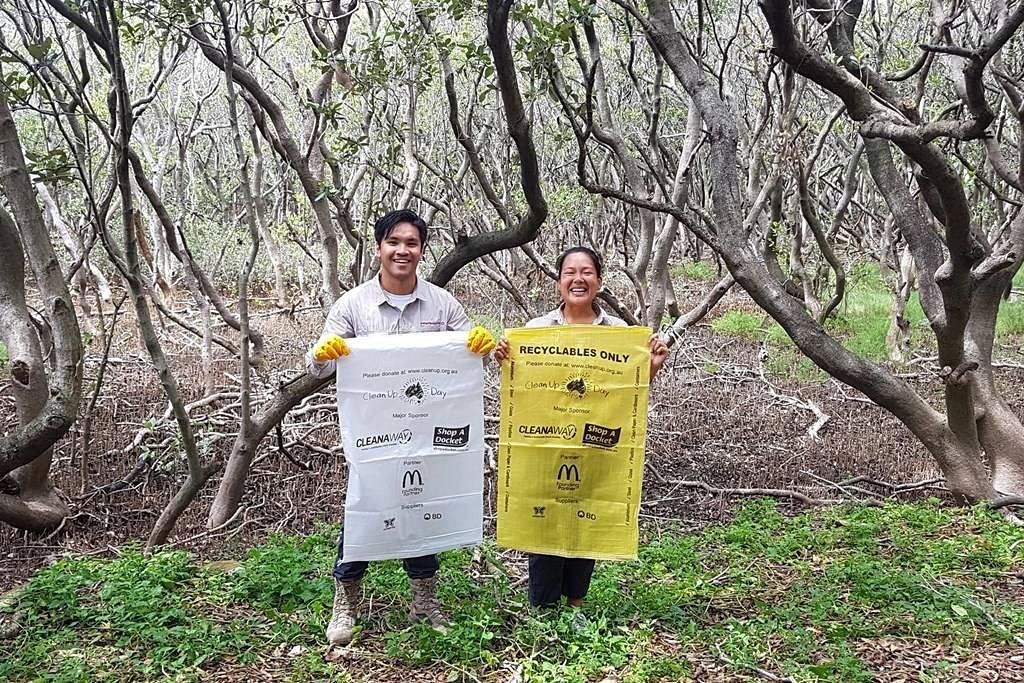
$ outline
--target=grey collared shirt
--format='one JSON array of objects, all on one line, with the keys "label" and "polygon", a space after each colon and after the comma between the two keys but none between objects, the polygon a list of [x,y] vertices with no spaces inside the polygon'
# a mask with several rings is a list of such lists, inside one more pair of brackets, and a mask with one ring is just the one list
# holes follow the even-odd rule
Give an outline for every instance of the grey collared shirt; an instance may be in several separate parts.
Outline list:
[{"label": "grey collared shirt", "polygon": [[[525,324],[526,328],[535,327],[554,326],[567,324],[564,314],[564,304],[561,304],[559,307],[539,317],[532,319]],[[625,327],[629,325],[626,322],[619,318],[609,314],[595,303],[593,305],[596,317],[592,324],[598,325]]]},{"label": "grey collared shirt", "polygon": [[[416,332],[457,331],[470,329],[470,322],[461,304],[447,291],[420,278],[413,293],[413,300],[402,309],[392,306],[377,277],[370,280],[348,291],[333,304],[327,317],[323,330],[317,343],[330,335],[337,335],[344,338],[385,334],[398,334]],[[305,359],[307,370],[316,377],[325,378],[336,370],[336,361],[315,362],[311,350],[306,353]]]}]

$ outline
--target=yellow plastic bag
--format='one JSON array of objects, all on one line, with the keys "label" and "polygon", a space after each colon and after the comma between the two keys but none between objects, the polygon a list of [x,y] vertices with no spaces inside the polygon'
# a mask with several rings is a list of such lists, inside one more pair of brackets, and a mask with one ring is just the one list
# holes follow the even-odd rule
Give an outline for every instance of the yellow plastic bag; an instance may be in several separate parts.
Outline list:
[{"label": "yellow plastic bag", "polygon": [[645,447],[649,377],[649,328],[574,325],[507,330],[510,355],[502,367],[499,455],[497,544],[527,552],[600,559],[636,559],[638,540],[638,519]]}]

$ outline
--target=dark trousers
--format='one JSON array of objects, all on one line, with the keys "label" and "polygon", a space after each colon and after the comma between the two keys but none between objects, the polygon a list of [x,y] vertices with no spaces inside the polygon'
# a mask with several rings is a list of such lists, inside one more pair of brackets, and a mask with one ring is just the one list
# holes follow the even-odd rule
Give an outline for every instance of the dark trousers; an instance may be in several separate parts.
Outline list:
[{"label": "dark trousers", "polygon": [[557,605],[563,595],[570,599],[582,599],[588,592],[596,560],[581,558],[566,558],[548,555],[530,554],[528,558],[529,578],[529,600],[531,605],[536,607]]},{"label": "dark trousers", "polygon": [[[365,573],[369,563],[364,561],[343,562],[343,529],[338,538],[336,558],[333,569],[333,574],[336,579],[343,582],[352,582],[361,580]],[[413,558],[406,558],[402,560],[405,571],[410,579],[432,578],[439,568],[439,563],[436,553]]]}]

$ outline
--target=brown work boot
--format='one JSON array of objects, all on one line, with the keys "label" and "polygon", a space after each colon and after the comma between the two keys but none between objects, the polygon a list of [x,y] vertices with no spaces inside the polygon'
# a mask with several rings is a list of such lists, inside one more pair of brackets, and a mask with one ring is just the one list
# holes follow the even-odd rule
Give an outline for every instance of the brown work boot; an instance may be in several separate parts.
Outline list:
[{"label": "brown work boot", "polygon": [[410,579],[412,594],[412,601],[409,614],[410,621],[414,623],[424,622],[429,623],[437,632],[445,633],[449,619],[442,610],[436,595],[437,575],[429,578],[417,579]]},{"label": "brown work boot", "polygon": [[326,632],[328,642],[332,645],[344,646],[348,644],[352,639],[360,601],[360,581],[344,582],[336,579],[336,591],[331,619]]}]

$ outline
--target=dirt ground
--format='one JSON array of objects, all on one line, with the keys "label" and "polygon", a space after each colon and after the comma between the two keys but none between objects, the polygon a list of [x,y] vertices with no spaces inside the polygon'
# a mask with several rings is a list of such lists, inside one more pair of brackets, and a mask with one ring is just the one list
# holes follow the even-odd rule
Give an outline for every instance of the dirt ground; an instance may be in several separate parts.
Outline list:
[{"label": "dirt ground", "polygon": [[[938,477],[932,460],[894,418],[855,392],[834,382],[803,386],[763,374],[763,350],[754,342],[715,336],[705,322],[687,333],[652,388],[642,524],[648,529],[665,525],[697,527],[729,517],[737,499],[680,484],[693,479],[717,488],[788,488],[829,500],[868,493],[840,489],[833,483],[860,475],[895,484],[925,481]],[[0,525],[0,592],[24,581],[35,569],[67,552],[108,555],[124,543],[145,541],[152,524],[184,475],[184,465],[176,448],[173,423],[161,424],[134,449],[130,446],[140,427],[162,417],[166,403],[154,372],[130,324],[121,324],[94,420],[94,439],[84,464],[80,446],[82,420],[56,447],[53,478],[71,504],[73,515],[55,532],[33,535]],[[306,533],[318,522],[339,520],[346,486],[344,461],[337,449],[337,425],[333,410],[314,405],[334,402],[330,387],[287,418],[286,441],[299,434],[302,441],[281,452],[273,432],[262,443],[238,519],[226,529],[209,533],[204,522],[218,481],[213,480],[179,522],[172,543],[209,559],[236,558],[273,531]],[[268,341],[264,396],[285,373],[299,372],[303,352],[320,331],[323,314],[313,305],[292,315],[263,313],[254,321]],[[167,336],[180,342],[167,347],[186,400],[200,398],[202,375],[195,340],[170,327]],[[198,409],[193,417],[207,416],[198,438],[206,455],[230,450],[232,425],[221,404]],[[454,292],[470,311],[481,310],[511,326],[522,322],[522,313],[493,308],[502,295],[457,284]],[[222,351],[217,360],[217,388],[232,392],[237,387],[235,362]],[[1014,406],[1024,405],[1021,370],[1003,370],[1001,378]],[[925,368],[910,368],[908,379],[937,396],[941,381]],[[488,369],[486,415],[497,416],[497,371]],[[84,387],[92,391],[100,353],[92,349],[87,360]],[[145,456],[153,460],[129,486],[109,486],[127,478]],[[486,512],[493,513],[494,473],[488,472]],[[719,308],[750,305],[742,294],[731,294]],[[808,432],[819,418],[810,404],[829,417],[814,438]],[[941,487],[924,487],[902,497],[942,495]],[[0,392],[1,412],[10,414],[11,396]],[[697,284],[687,295],[696,301],[702,288]],[[864,491],[887,492],[869,485]],[[492,436],[497,424],[487,423]]]}]

